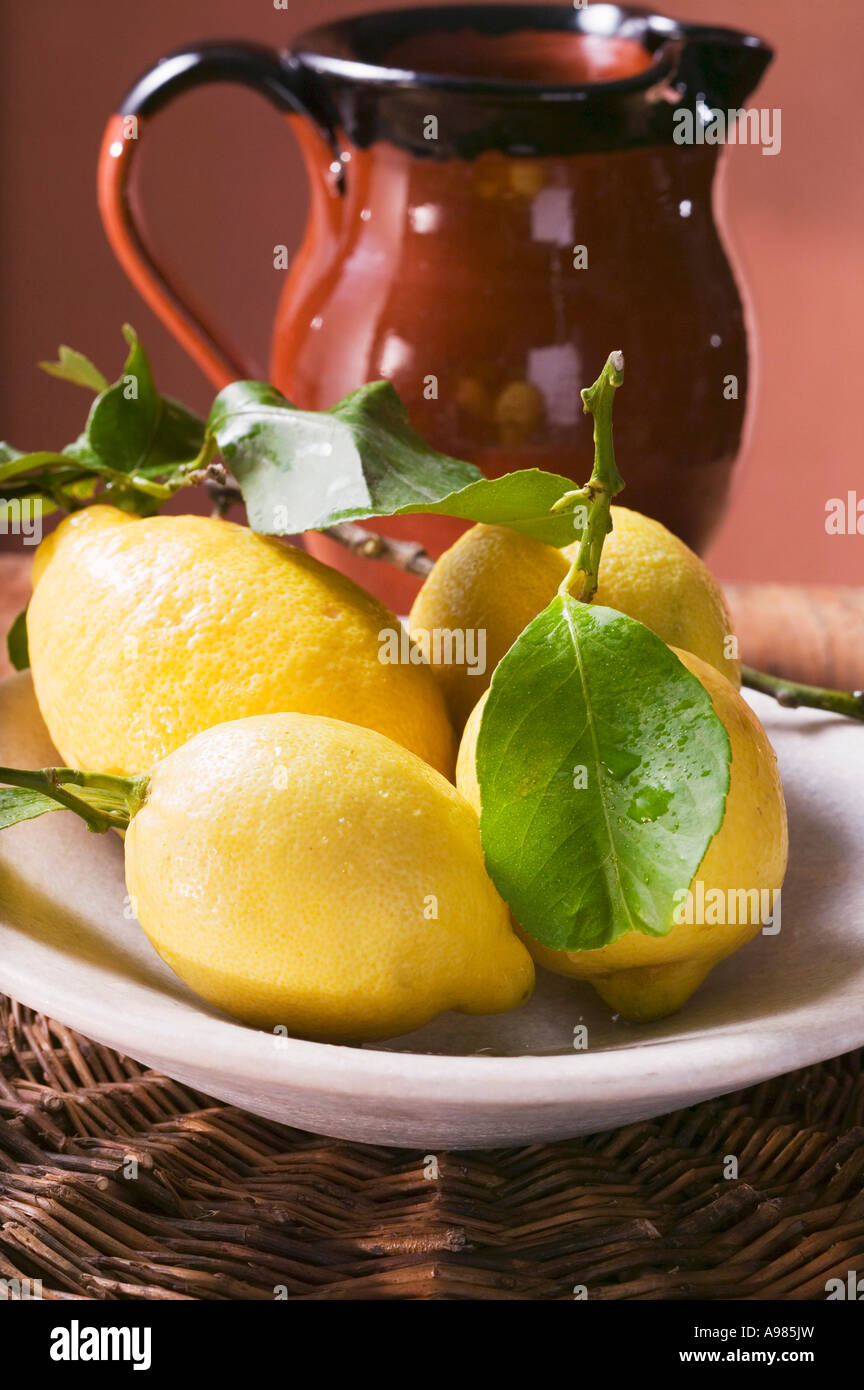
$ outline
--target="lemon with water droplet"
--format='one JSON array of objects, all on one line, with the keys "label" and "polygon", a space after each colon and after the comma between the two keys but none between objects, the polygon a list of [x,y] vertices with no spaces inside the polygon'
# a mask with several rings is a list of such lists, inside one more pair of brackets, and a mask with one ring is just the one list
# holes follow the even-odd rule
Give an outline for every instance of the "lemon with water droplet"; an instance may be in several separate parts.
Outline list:
[{"label": "lemon with water droplet", "polygon": [[[784,877],[788,853],[786,810],[776,757],[759,720],[729,680],[690,652],[678,650],[680,660],[708,691],[715,711],[728,732],[731,748],[730,781],[722,824],[710,842],[689,890],[695,908],[688,913],[683,903],[682,918],[662,937],[633,930],[610,944],[591,951],[566,951],[549,948],[522,933],[535,961],[556,973],[587,981],[615,1012],[634,1022],[661,1018],[680,1008],[719,962],[750,941],[764,926],[763,905],[774,905]],[[479,813],[482,802],[475,767],[476,743],[485,695],[470,716],[462,738],[457,764],[457,786]],[[650,819],[661,793],[648,789],[635,798],[638,820],[646,808]],[[698,903],[723,903],[725,921],[706,920],[715,913],[699,913]]]}]

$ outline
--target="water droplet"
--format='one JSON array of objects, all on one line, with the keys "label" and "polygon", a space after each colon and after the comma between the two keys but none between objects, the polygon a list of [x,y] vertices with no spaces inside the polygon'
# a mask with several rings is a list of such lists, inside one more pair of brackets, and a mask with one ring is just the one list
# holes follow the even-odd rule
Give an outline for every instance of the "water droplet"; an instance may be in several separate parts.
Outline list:
[{"label": "water droplet", "polygon": [[610,776],[617,780],[622,780],[640,766],[642,760],[639,756],[622,749],[615,749],[607,751],[603,762],[603,766]]},{"label": "water droplet", "polygon": [[654,787],[646,785],[637,792],[628,807],[628,816],[634,821],[641,823],[653,822],[665,813],[669,806],[672,795],[671,791],[663,787]]}]

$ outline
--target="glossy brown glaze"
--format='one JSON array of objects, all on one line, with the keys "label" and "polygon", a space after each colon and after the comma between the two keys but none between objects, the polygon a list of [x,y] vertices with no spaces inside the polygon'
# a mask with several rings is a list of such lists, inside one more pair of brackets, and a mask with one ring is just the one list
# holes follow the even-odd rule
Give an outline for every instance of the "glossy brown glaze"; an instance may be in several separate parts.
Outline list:
[{"label": "glossy brown glaze", "polygon": [[[420,433],[441,451],[476,462],[489,476],[528,465],[543,467],[582,481],[591,473],[591,421],[582,414],[579,389],[595,378],[609,350],[622,346],[627,357],[627,383],[617,407],[616,444],[629,505],[656,515],[699,549],[720,519],[743,422],[748,357],[740,300],[712,219],[711,191],[716,152],[706,147],[645,149],[523,160],[492,151],[472,161],[421,162],[387,144],[348,151],[346,197],[330,198],[320,172],[321,144],[308,125],[292,117],[309,163],[319,170],[311,221],[280,305],[274,332],[271,378],[294,402],[308,408],[327,407],[363,381],[385,376],[394,383]],[[309,547],[404,608],[417,584],[380,563],[352,559],[324,538],[312,536]],[[418,537],[436,553],[464,529],[457,523],[419,516],[380,525],[387,533]],[[725,399],[724,377],[738,377],[738,399]],[[587,268],[575,269],[573,246],[586,246]]]},{"label": "glossy brown glaze", "polygon": [[[743,307],[714,222],[712,199],[719,146],[675,143],[675,115],[683,108],[704,125],[712,107],[741,107],[771,60],[771,50],[755,37],[712,26],[682,24],[634,7],[498,4],[426,7],[356,16],[301,35],[291,53],[223,41],[178,50],[139,79],[105,133],[100,176],[102,216],[118,255],[141,292],[219,387],[242,371],[242,354],[222,346],[149,254],[128,196],[135,140],[125,140],[123,116],[150,119],[179,93],[204,82],[229,81],[255,87],[285,114],[303,149],[312,197],[308,226],[281,298],[274,328],[270,378],[299,406],[324,409],[368,380],[386,377],[395,384],[417,429],[440,451],[476,462],[489,475],[536,465],[584,482],[592,460],[591,423],[582,413],[579,391],[596,377],[610,349],[624,349],[628,377],[616,413],[616,443],[628,504],[658,517],[699,550],[721,518],[744,419],[748,369]],[[312,535],[308,547],[353,575],[399,610],[407,610],[418,583],[379,562],[356,560],[322,536]],[[464,527],[442,518],[416,516],[379,524],[387,533],[416,537],[437,555]]]}]

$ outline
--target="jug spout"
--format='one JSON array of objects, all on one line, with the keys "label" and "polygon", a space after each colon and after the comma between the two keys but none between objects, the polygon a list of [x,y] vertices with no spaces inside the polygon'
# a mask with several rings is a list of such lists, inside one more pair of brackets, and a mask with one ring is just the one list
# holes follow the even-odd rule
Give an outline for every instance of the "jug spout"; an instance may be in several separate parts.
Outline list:
[{"label": "jug spout", "polygon": [[680,22],[676,27],[683,43],[675,84],[686,100],[703,100],[709,107],[724,109],[740,107],[755,90],[774,55],[772,48],[756,36],[725,28]]}]

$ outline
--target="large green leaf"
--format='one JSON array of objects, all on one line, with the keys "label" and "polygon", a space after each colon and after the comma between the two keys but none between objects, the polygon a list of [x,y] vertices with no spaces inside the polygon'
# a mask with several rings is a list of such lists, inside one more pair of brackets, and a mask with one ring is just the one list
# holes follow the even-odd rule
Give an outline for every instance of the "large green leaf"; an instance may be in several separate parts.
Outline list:
[{"label": "large green leaf", "polygon": [[533,468],[488,481],[475,466],[436,452],[416,433],[392,384],[379,380],[358,389],[328,411],[310,412],[297,409],[274,388],[259,382],[236,382],[217,395],[207,425],[243,493],[251,527],[269,534],[289,534],[370,517],[432,512],[475,521],[506,524],[552,545],[563,546],[575,538],[573,515],[550,516],[549,509],[572,485],[571,480]]},{"label": "large green leaf", "polygon": [[723,817],[729,782],[730,744],[705,689],[655,633],[622,613],[559,596],[526,628],[495,671],[477,742],[476,767],[481,795],[481,835],[489,873],[526,932],[547,946],[569,950],[596,949],[631,931],[664,936]]}]

